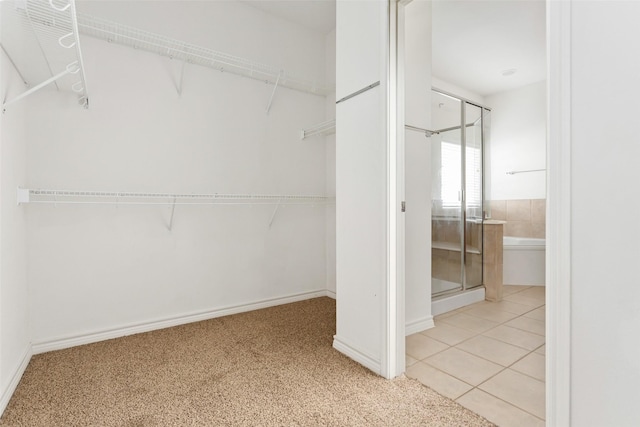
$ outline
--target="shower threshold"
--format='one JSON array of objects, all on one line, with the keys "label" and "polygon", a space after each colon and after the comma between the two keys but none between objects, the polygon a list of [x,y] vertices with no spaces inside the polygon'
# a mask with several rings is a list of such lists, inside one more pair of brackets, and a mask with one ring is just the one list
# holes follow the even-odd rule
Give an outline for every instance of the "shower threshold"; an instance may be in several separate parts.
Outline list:
[{"label": "shower threshold", "polygon": [[442,296],[436,297],[432,300],[432,315],[435,316],[484,300],[485,298],[485,289],[483,285],[472,289]]}]

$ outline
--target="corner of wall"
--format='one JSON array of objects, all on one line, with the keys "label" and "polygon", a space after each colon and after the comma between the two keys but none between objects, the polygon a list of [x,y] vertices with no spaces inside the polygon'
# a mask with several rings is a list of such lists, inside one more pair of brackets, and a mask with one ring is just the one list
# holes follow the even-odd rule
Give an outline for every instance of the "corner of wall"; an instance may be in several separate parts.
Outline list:
[{"label": "corner of wall", "polygon": [[31,344],[29,344],[24,350],[23,355],[18,366],[16,367],[10,380],[4,388],[0,389],[0,417],[2,416],[10,401],[30,361],[33,354]]}]

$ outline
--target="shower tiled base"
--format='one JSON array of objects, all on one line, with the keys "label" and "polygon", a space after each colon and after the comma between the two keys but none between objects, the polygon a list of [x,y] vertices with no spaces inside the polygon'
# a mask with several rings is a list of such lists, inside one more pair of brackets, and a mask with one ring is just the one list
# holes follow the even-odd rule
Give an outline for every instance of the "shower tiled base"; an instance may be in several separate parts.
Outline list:
[{"label": "shower tiled base", "polygon": [[504,286],[504,299],[499,302],[482,301],[435,317],[435,328],[409,336],[406,341],[407,376],[418,379],[422,383],[457,402],[500,426],[545,426],[545,287]]}]

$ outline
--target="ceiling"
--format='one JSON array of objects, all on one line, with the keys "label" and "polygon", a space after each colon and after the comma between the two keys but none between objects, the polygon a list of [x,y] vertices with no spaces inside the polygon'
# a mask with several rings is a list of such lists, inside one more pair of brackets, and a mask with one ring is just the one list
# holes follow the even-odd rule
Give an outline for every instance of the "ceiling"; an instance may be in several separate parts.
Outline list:
[{"label": "ceiling", "polygon": [[[546,76],[546,43],[545,0],[454,0],[433,1],[433,62],[432,71],[434,76],[484,96],[512,89],[544,80]],[[503,76],[505,70],[516,70],[514,74]]]},{"label": "ceiling", "polygon": [[[433,5],[433,76],[476,93],[485,96],[544,80],[546,75],[545,0],[434,0]],[[335,27],[335,0],[255,0],[243,2],[261,10],[326,34]],[[515,73],[506,76],[502,73],[514,69]]]}]

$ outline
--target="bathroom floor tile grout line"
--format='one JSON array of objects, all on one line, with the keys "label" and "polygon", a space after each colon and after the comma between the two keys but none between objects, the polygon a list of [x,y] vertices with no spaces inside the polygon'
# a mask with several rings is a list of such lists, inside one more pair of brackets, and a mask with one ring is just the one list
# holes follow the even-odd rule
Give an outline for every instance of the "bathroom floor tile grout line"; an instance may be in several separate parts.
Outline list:
[{"label": "bathroom floor tile grout line", "polygon": [[[466,331],[474,333],[475,335],[464,339],[454,345],[449,344],[435,337],[433,337],[424,333],[430,330],[419,332],[422,335],[446,345],[450,347],[456,347],[461,344],[480,336],[492,339],[530,352],[534,352],[541,347],[546,344],[546,337],[543,335],[505,324],[510,321],[516,319],[516,318],[499,324],[483,332],[479,332],[444,322],[447,326],[451,326]],[[533,350],[510,343],[497,338],[485,335],[487,333],[501,326],[504,326],[543,337],[545,337],[545,343],[538,346]],[[441,352],[446,350],[446,349],[436,352],[426,357],[430,357]],[[406,353],[417,360],[424,360],[416,357],[408,353]]]},{"label": "bathroom floor tile grout line", "polygon": [[502,398],[491,393],[485,390],[479,388],[479,387],[474,387],[455,399],[454,400],[459,403],[458,400],[473,391],[478,390],[487,394],[498,400],[507,404],[508,405],[518,409],[542,421],[545,421],[545,419],[540,417],[521,407],[511,402],[507,401]]},{"label": "bathroom floor tile grout line", "polygon": [[[488,394],[501,401],[543,421],[545,420],[527,410],[511,402],[507,401],[500,397],[480,388],[480,386],[511,367],[509,366],[502,369],[489,377],[487,379],[475,386],[459,378],[454,375],[428,363],[425,359],[418,360],[413,364],[423,363],[436,370],[461,382],[471,387],[472,388],[452,400],[457,401],[461,398],[476,389],[480,391]],[[520,372],[515,371],[535,380],[540,381],[540,380]],[[430,388],[427,384],[422,384]],[[443,352],[434,353],[434,355]]]},{"label": "bathroom floor tile grout line", "polygon": [[[527,373],[514,368],[514,366],[534,353],[545,358],[545,354],[536,353],[546,345],[546,336],[542,334],[513,325],[506,324],[521,318],[538,322],[545,322],[535,318],[525,316],[541,308],[546,310],[546,299],[534,306],[504,299],[504,301],[531,309],[518,313],[502,308],[496,309],[491,306],[491,302],[485,302],[474,304],[446,313],[444,317],[435,316],[434,321],[438,324],[443,325],[473,334],[452,345],[436,337],[430,336],[427,331],[421,331],[420,334],[439,343],[444,344],[446,347],[421,359],[407,354],[407,355],[416,360],[412,366],[418,363],[422,363],[431,368],[472,388],[453,399],[460,403],[459,400],[476,389],[507,405],[544,422],[545,419],[518,405],[479,387],[508,370],[544,384],[547,380],[542,380]],[[429,363],[428,359],[450,349],[454,348],[467,354],[498,366],[499,370],[485,379],[477,385],[473,385],[462,379]],[[515,359],[506,366],[488,358],[459,347],[464,344],[480,336],[485,338],[495,340],[527,352]],[[509,328],[519,333],[531,334],[545,339],[540,345],[524,347],[499,338],[490,336],[485,334],[502,326]],[[447,318],[461,313],[477,319],[495,324],[488,329],[481,332],[477,329],[473,329],[448,322]],[[498,321],[479,316],[467,311],[483,307],[516,316],[508,320]],[[516,295],[534,287],[528,286],[523,289],[506,294],[505,297]],[[540,300],[538,296],[528,297],[532,301]]]},{"label": "bathroom floor tile grout line", "polygon": [[[523,316],[523,315],[510,319],[504,322],[499,323],[494,321],[490,321],[493,323],[497,323],[496,325],[486,330],[481,332],[453,324],[454,323],[449,323],[445,320],[441,320],[442,323],[446,323],[449,326],[451,326],[471,332],[477,335],[483,335],[492,330],[498,327],[502,326],[506,326],[515,329],[533,334],[544,337],[545,335],[534,332],[520,328],[516,326],[509,325],[505,324]],[[467,315],[470,316],[487,321],[490,320],[469,314]],[[526,318],[532,320],[537,320],[535,319]],[[535,309],[540,308],[539,306]],[[429,336],[424,334],[422,335]]]},{"label": "bathroom floor tile grout line", "polygon": [[[408,355],[420,362],[427,364],[429,366],[470,385],[474,387],[478,387],[490,379],[507,369],[511,369],[512,366],[533,353],[545,344],[543,344],[533,350],[527,350],[527,353],[510,364],[506,366],[484,357],[461,348],[457,348],[458,343],[454,346],[450,346],[442,350],[436,352],[422,359],[417,359],[415,356]],[[435,366],[430,363],[426,360],[449,349],[453,348],[496,365],[500,366],[502,369],[476,386],[467,382],[462,379]],[[513,370],[537,381],[546,382],[525,373],[514,369]],[[474,337],[470,337],[469,339],[476,338]],[[465,342],[466,340],[461,342]]]}]

